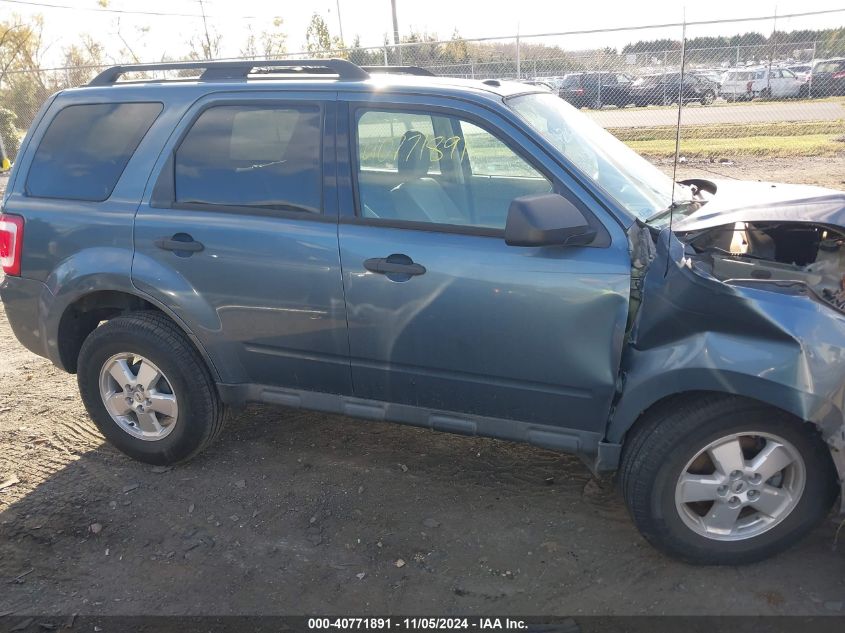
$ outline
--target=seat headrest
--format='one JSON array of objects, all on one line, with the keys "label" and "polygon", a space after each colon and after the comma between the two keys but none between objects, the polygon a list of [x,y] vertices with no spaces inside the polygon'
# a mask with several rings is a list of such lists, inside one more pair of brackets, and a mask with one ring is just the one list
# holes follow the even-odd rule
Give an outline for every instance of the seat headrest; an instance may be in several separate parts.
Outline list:
[{"label": "seat headrest", "polygon": [[427,137],[422,133],[415,130],[408,130],[403,135],[397,153],[397,168],[399,174],[408,177],[421,177],[426,175],[429,169],[430,157],[430,152],[427,147]]}]

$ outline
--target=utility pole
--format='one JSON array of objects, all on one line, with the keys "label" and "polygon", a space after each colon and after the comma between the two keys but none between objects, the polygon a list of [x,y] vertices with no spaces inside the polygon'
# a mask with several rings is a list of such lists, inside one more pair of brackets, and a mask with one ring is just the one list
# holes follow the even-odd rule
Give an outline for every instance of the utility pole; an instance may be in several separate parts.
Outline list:
[{"label": "utility pole", "polygon": [[345,42],[343,34],[342,23],[341,13],[340,8],[340,0],[336,0],[337,12],[338,23],[341,42],[345,48]]},{"label": "utility pole", "polygon": [[402,52],[399,40],[399,30],[396,4],[396,0],[391,0],[393,32],[393,38],[397,53],[399,65],[402,65]]},{"label": "utility pole", "polygon": [[212,46],[205,13],[203,0],[198,0],[201,11],[203,25],[205,38],[206,42],[206,46],[205,55],[206,59],[211,59]]}]

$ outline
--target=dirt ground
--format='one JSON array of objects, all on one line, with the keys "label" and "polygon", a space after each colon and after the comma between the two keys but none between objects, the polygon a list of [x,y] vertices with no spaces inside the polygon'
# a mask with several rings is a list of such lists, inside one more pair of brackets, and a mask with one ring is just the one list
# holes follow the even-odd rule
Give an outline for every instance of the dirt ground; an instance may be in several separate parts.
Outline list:
[{"label": "dirt ground", "polygon": [[[724,162],[704,160],[691,160],[678,165],[678,178],[682,179],[694,177],[716,179],[735,179],[808,184],[845,190],[845,152],[836,155],[795,158],[768,158],[746,157],[735,159],[724,158]],[[667,175],[672,173],[672,161],[664,159],[655,162]]]},{"label": "dirt ground", "polygon": [[[292,613],[535,614],[845,614],[845,530],[836,540],[837,521],[832,517],[796,547],[775,559],[742,568],[696,568],[672,561],[651,548],[638,536],[613,485],[595,483],[577,458],[525,446],[281,408],[253,407],[232,417],[220,440],[192,462],[167,471],[133,462],[105,444],[79,402],[75,379],[25,350],[13,336],[0,307],[0,614],[288,614]],[[843,187],[845,158],[832,167],[825,161],[713,166],[741,177],[808,181]]]}]

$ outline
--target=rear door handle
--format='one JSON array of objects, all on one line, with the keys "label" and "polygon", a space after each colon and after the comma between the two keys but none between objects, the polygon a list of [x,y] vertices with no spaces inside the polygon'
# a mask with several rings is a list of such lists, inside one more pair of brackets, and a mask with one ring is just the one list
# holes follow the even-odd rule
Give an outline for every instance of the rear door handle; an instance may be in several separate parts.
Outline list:
[{"label": "rear door handle", "polygon": [[159,248],[164,250],[188,252],[192,253],[204,250],[204,245],[200,242],[195,240],[189,235],[182,233],[178,233],[170,238],[164,237],[158,239],[154,241],[154,245]]},{"label": "rear door handle", "polygon": [[414,263],[407,255],[395,254],[384,258],[372,258],[365,260],[364,267],[369,271],[380,274],[403,274],[413,276],[421,275],[426,272],[426,268],[418,263]]}]

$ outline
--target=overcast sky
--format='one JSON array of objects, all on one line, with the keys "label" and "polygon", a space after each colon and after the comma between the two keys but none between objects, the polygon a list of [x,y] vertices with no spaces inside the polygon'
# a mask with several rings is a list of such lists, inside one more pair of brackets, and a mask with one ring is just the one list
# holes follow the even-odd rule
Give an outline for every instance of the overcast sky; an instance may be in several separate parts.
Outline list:
[{"label": "overcast sky", "polygon": [[[584,29],[636,26],[681,21],[684,10],[683,0],[574,0],[397,0],[400,30],[403,34],[412,29],[434,33],[447,40],[456,28],[465,38],[512,35],[519,29],[522,35]],[[144,60],[157,60],[164,54],[175,57],[185,54],[188,40],[202,29],[200,17],[180,17],[171,14],[200,14],[199,0],[107,0],[109,10],[157,12],[170,15],[160,16],[102,11],[98,0],[31,0],[56,5],[73,5],[77,11],[0,0],[0,15],[7,20],[13,12],[23,16],[39,13],[45,17],[47,39],[54,45],[46,61],[57,62],[60,48],[73,42],[83,32],[104,40],[113,52],[121,48],[118,31]],[[312,13],[318,12],[325,18],[334,35],[338,35],[338,0],[277,0],[204,0],[209,26],[222,35],[224,56],[237,56],[250,26],[257,32],[268,27],[275,16],[283,18],[289,52],[304,50],[305,32]],[[686,20],[728,19],[845,8],[844,0],[700,0],[686,4]],[[379,45],[392,30],[390,0],[339,0],[344,39],[349,42],[358,34],[363,45]],[[678,33],[654,30],[545,40],[573,49],[623,45],[631,40],[670,36]],[[845,12],[831,15],[778,20],[778,30],[845,26]],[[751,30],[771,31],[772,19],[757,22],[690,28],[688,35],[729,34]]]}]

